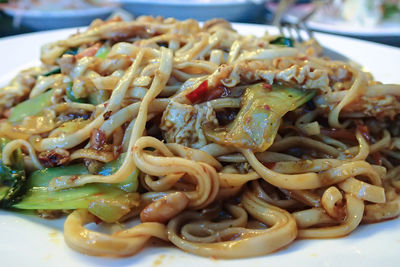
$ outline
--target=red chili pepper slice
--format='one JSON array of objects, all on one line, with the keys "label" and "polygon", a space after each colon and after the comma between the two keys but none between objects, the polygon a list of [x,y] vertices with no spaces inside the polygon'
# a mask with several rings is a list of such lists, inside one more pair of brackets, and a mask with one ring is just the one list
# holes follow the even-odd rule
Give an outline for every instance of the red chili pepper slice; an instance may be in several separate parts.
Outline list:
[{"label": "red chili pepper slice", "polygon": [[194,90],[185,96],[189,99],[187,100],[192,101],[190,102],[195,103],[202,99],[204,97],[208,90],[208,80],[205,80]]}]

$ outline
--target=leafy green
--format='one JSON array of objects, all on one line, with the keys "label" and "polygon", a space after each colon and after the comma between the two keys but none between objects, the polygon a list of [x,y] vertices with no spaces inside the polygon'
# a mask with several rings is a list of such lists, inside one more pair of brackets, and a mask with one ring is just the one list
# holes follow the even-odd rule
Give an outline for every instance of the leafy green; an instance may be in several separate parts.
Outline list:
[{"label": "leafy green", "polygon": [[53,168],[46,168],[39,170],[36,171],[31,174],[29,178],[28,185],[29,188],[40,187],[47,187],[51,179],[55,177],[63,176],[68,175],[76,175],[87,174],[89,173],[85,165],[83,164],[75,164],[75,165],[55,167]]},{"label": "leafy green", "polygon": [[78,47],[74,47],[76,48],[70,48],[66,51],[62,54],[64,55],[66,54],[69,55],[76,55],[78,52]]},{"label": "leafy green", "polygon": [[110,50],[108,46],[103,45],[103,46],[99,48],[95,55],[95,57],[102,59],[106,59],[107,56]]},{"label": "leafy green", "polygon": [[131,208],[138,205],[138,194],[134,193],[127,193],[117,188],[109,186],[105,184],[88,184],[81,187],[67,189],[56,191],[50,191],[45,187],[35,187],[30,189],[21,201],[13,206],[14,208],[31,210],[33,209],[56,210],[72,209],[85,208],[105,222],[115,222],[130,211]]},{"label": "leafy green", "polygon": [[204,128],[206,137],[213,142],[225,145],[231,145],[243,148],[249,148],[257,152],[265,151],[273,142],[279,128],[282,117],[289,111],[293,110],[310,100],[314,95],[316,91],[307,90],[303,90],[276,85],[272,86],[264,84],[256,84],[246,89],[242,101],[242,106],[239,112],[233,122],[229,124],[224,128],[216,130]]},{"label": "leafy green", "polygon": [[[88,170],[84,164],[75,164],[75,165],[55,167],[53,168],[47,168],[33,172],[29,178],[28,185],[29,188],[38,187],[47,187],[51,179],[55,177],[64,176],[77,175],[88,174]],[[136,168],[128,178],[123,182],[115,184],[111,184],[110,186],[114,186],[127,192],[135,192],[138,187],[138,178],[139,170]],[[108,176],[116,172],[121,166],[125,156],[125,152],[116,159],[112,161],[107,163],[100,169],[98,173],[99,175]]]},{"label": "leafy green", "polygon": [[66,90],[66,95],[71,101],[81,103],[87,103],[87,98],[79,98],[75,97],[72,89],[73,85],[73,84],[74,83],[70,82],[67,87]]},{"label": "leafy green", "polygon": [[9,187],[4,186],[0,186],[0,200],[4,198],[7,194]]},{"label": "leafy green", "polygon": [[270,41],[270,44],[279,45],[283,46],[292,47],[294,46],[294,41],[290,38],[288,38],[281,36],[279,37],[274,40]]},{"label": "leafy green", "polygon": [[41,112],[44,107],[51,105],[51,99],[55,91],[55,89],[51,89],[51,90],[22,102],[12,108],[8,120],[13,123],[18,122],[25,118],[26,117],[35,115]]},{"label": "leafy green", "polygon": [[55,69],[49,71],[46,73],[42,74],[42,76],[49,76],[54,74],[58,74],[61,73],[61,68],[59,67],[58,67],[54,68]]},{"label": "leafy green", "polygon": [[[128,178],[123,182],[116,184],[116,186],[123,190],[127,192],[133,192],[137,191],[138,187],[138,180],[139,170],[137,167]],[[99,172],[99,174],[104,176],[108,176],[116,172],[121,166],[124,160],[126,153],[122,153],[116,160],[106,163],[103,167]]]},{"label": "leafy green", "polygon": [[1,182],[3,186],[8,187],[6,194],[1,198],[0,205],[1,208],[9,208],[20,201],[26,191],[26,178],[24,170],[15,170],[1,163]]},{"label": "leafy green", "polygon": [[[55,210],[85,208],[105,222],[115,222],[130,211],[132,207],[138,206],[138,194],[134,193],[137,189],[138,185],[138,168],[123,182],[116,184],[87,184],[83,186],[56,191],[48,191],[48,184],[53,178],[65,175],[77,175],[88,174],[87,168],[82,164],[44,169],[33,172],[29,179],[28,186],[29,190],[21,202],[17,203],[12,207],[20,209],[44,209]],[[111,175],[119,169],[126,154],[122,154],[119,158],[104,165],[99,172],[100,175]]]},{"label": "leafy green", "polygon": [[[9,208],[13,205],[21,200],[26,191],[26,177],[23,162],[23,157],[20,148],[13,153],[12,163],[13,161],[13,166],[8,166],[4,164],[0,156],[0,208]],[[2,137],[0,140],[0,149],[1,147],[0,155],[4,147],[9,141],[8,139]]]},{"label": "leafy green", "polygon": [[89,94],[88,100],[89,102],[90,103],[94,105],[98,105],[103,103],[107,101],[109,98],[111,94],[109,91],[105,90],[97,90]]}]

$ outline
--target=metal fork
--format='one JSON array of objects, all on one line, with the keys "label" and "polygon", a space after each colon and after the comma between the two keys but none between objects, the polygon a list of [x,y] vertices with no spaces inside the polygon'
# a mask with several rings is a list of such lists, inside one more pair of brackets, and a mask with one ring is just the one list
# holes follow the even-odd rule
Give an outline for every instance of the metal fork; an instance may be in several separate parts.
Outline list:
[{"label": "metal fork", "polygon": [[310,11],[301,17],[295,22],[289,22],[285,20],[284,15],[287,11],[294,3],[296,1],[290,0],[281,0],[278,7],[274,17],[274,22],[278,27],[282,35],[289,37],[299,42],[303,42],[310,39],[314,39],[313,32],[306,26],[306,22],[323,6],[332,1],[330,0],[312,0],[313,7]]},{"label": "metal fork", "polygon": [[278,26],[280,33],[282,36],[290,38],[298,42],[304,42],[306,41],[314,38],[314,35],[312,31],[306,26],[305,22],[301,22],[293,23],[285,21],[281,21]]},{"label": "metal fork", "polygon": [[[313,0],[314,6],[312,10],[306,14],[299,18],[297,22],[289,22],[284,19],[283,15],[291,5],[286,5],[286,10],[280,11],[284,13],[278,14],[280,18],[278,25],[277,25],[282,36],[290,38],[298,42],[304,42],[308,40],[314,39],[318,44],[318,42],[314,37],[313,31],[308,28],[306,24],[307,20],[313,15],[322,7],[326,4],[330,4],[333,0]],[[323,50],[323,55],[335,60],[346,61],[350,61],[349,58],[333,50],[323,46],[321,46]],[[294,1],[290,0],[281,0],[287,2]]]}]

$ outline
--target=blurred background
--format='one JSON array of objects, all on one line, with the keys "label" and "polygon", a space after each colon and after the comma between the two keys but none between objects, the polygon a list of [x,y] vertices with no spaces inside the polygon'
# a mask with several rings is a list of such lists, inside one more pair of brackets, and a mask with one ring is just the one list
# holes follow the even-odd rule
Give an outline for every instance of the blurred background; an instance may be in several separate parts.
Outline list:
[{"label": "blurred background", "polygon": [[170,17],[181,19],[193,18],[202,21],[213,18],[218,17],[234,22],[265,24],[296,23],[304,23],[310,30],[353,37],[400,47],[400,0],[262,0],[0,0],[0,37],[4,37],[24,33],[70,27],[86,26],[95,18],[106,19],[111,16],[118,14],[125,19],[130,19],[142,15],[148,15]]}]

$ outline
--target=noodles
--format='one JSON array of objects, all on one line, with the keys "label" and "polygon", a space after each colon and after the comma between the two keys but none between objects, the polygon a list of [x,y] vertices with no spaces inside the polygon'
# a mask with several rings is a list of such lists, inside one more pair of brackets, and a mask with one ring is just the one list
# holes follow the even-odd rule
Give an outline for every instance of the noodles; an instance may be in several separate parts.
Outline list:
[{"label": "noodles", "polygon": [[[268,35],[261,37],[238,35],[226,21],[215,19],[200,26],[195,20],[179,21],[171,19],[140,17],[134,21],[125,22],[117,18],[109,21],[96,21],[85,31],[42,47],[41,56],[43,66],[23,71],[7,86],[0,90],[0,145],[1,151],[0,174],[0,208],[36,210],[40,214],[68,213],[64,227],[64,238],[69,247],[82,253],[99,256],[122,257],[134,255],[144,248],[149,239],[158,238],[196,255],[219,258],[241,258],[270,254],[301,238],[333,238],[348,235],[362,223],[371,223],[396,218],[400,213],[399,191],[400,139],[400,85],[376,83],[371,76],[350,63],[330,60],[317,54],[318,43],[314,42],[289,47],[291,42],[280,43],[283,37]],[[101,222],[118,224],[129,220],[134,221],[136,226],[109,233],[97,232],[86,225]]]}]

